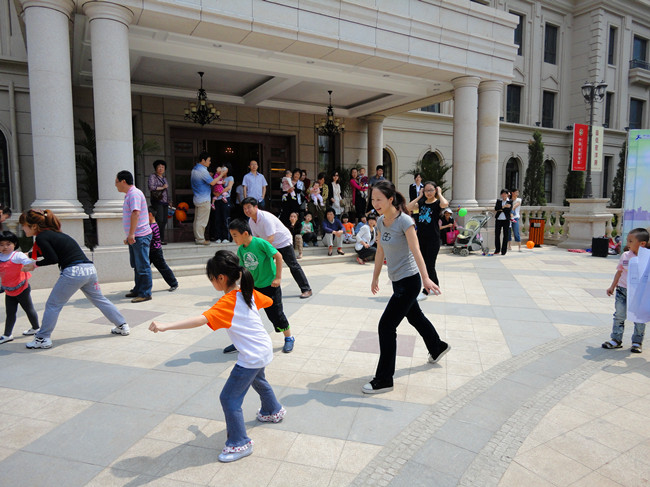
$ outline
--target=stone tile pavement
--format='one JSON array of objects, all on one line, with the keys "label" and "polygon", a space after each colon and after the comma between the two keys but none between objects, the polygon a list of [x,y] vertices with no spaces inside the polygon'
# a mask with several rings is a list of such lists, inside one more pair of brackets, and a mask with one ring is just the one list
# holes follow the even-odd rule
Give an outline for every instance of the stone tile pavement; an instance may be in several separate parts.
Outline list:
[{"label": "stone tile pavement", "polygon": [[[257,396],[251,391],[243,406],[255,454],[234,464],[220,464],[215,459],[225,440],[225,423],[217,397],[236,357],[220,353],[229,342],[226,334],[202,328],[154,335],[146,329],[151,319],[173,320],[202,312],[219,298],[204,275],[181,277],[179,291],[168,293],[162,280],[155,281],[153,301],[135,305],[123,297],[130,282],[103,284],[103,290],[128,318],[133,331],[129,337],[111,336],[109,323],[79,292],[62,312],[50,350],[28,351],[22,336],[0,348],[0,486],[210,486],[214,485],[303,486],[389,485],[394,486],[649,486],[650,480],[650,367],[645,354],[630,354],[628,329],[624,350],[606,351],[599,346],[609,335],[614,300],[604,295],[613,275],[617,258],[602,259],[546,247],[500,257],[440,255],[438,265],[443,295],[420,303],[443,337],[452,344],[452,351],[437,365],[427,364],[425,346],[406,322],[399,327],[396,383],[393,392],[368,397],[359,388],[372,376],[378,357],[376,326],[391,290],[384,272],[377,297],[369,292],[372,267],[346,261],[304,268],[315,292],[309,300],[298,299],[299,290],[286,271],[283,287],[285,309],[297,341],[293,354],[281,354],[282,336],[271,333],[276,353],[266,375],[288,412],[284,422],[274,425],[256,423]],[[36,309],[41,316],[48,290],[34,290]],[[29,325],[20,311],[15,336]]]}]

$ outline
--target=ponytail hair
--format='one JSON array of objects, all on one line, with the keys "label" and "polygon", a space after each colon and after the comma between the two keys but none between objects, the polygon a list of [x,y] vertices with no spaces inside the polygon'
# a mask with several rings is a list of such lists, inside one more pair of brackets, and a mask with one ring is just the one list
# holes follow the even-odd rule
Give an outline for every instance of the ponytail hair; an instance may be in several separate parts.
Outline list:
[{"label": "ponytail hair", "polygon": [[51,210],[30,209],[30,210],[23,212],[19,218],[19,223],[22,225],[27,225],[31,226],[35,225],[38,227],[37,234],[47,230],[52,230],[57,232],[61,232],[61,225],[59,220]]},{"label": "ponytail hair", "polygon": [[216,251],[214,256],[207,261],[206,268],[206,274],[209,280],[215,279],[220,275],[224,275],[227,280],[226,282],[229,287],[234,285],[240,280],[240,288],[245,302],[249,308],[252,308],[253,303],[252,299],[253,295],[254,283],[251,273],[244,267],[240,266],[238,257],[232,252],[224,250]]},{"label": "ponytail hair", "polygon": [[392,204],[398,211],[404,213],[408,215],[410,214],[406,206],[406,201],[404,197],[401,193],[396,190],[395,185],[391,182],[387,180],[383,180],[376,183],[372,186],[372,190],[378,190],[388,199],[392,198],[393,200]]}]

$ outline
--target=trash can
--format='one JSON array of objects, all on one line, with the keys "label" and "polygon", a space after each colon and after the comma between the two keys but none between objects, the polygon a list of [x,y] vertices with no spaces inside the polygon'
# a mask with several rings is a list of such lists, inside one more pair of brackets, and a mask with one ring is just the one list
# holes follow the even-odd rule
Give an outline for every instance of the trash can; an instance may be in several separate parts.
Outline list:
[{"label": "trash can", "polygon": [[529,240],[534,241],[535,247],[539,247],[544,244],[545,221],[544,219],[530,218],[529,236]]},{"label": "trash can", "polygon": [[600,237],[593,237],[592,240],[592,256],[601,257],[607,257],[609,249],[609,239],[606,237],[598,238]]}]

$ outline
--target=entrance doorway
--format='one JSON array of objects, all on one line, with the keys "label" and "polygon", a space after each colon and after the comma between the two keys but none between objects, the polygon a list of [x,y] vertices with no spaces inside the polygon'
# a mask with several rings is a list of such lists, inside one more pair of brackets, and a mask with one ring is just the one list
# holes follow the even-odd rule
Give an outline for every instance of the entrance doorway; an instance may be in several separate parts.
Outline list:
[{"label": "entrance doorway", "polygon": [[233,195],[231,201],[234,206],[235,200],[234,189],[241,184],[245,174],[249,172],[248,166],[252,159],[258,162],[258,172],[264,176],[268,184],[265,199],[266,209],[277,214],[280,208],[280,183],[286,169],[290,169],[295,166],[295,137],[233,132],[198,130],[182,128],[171,129],[172,160],[168,167],[167,175],[172,187],[172,200],[176,206],[179,202],[186,202],[190,208],[186,222],[179,226],[184,230],[174,232],[173,241],[187,241],[194,240],[191,229],[194,216],[193,196],[191,186],[191,171],[198,160],[198,155],[205,147],[211,158],[210,172],[228,161],[231,167],[229,174],[234,177]]}]

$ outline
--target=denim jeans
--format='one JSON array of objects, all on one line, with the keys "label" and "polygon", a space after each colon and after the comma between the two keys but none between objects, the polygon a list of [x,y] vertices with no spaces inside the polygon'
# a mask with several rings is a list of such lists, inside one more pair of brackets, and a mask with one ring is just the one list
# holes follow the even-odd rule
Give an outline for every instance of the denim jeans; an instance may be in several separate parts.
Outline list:
[{"label": "denim jeans", "polygon": [[97,278],[95,265],[88,263],[69,266],[62,271],[49,296],[45,306],[41,327],[36,334],[36,338],[50,338],[52,332],[56,325],[61,310],[77,290],[81,290],[94,306],[98,308],[111,323],[118,326],[127,322],[112,302],[103,296]]},{"label": "denim jeans", "polygon": [[311,289],[303,270],[297,260],[292,245],[287,246],[276,250],[281,254],[283,261],[287,264],[294,279],[300,288],[301,292],[305,292],[311,290]]},{"label": "denim jeans", "polygon": [[135,237],[135,243],[128,246],[129,250],[130,264],[134,271],[134,275],[135,285],[132,291],[141,297],[147,297],[151,296],[152,286],[152,275],[150,265],[149,254],[152,234],[140,237]]},{"label": "denim jeans", "polygon": [[511,225],[512,231],[510,237],[510,241],[514,237],[515,242],[521,242],[521,240],[519,228],[519,218],[515,218],[511,221]]},{"label": "denim jeans", "polygon": [[233,369],[220,394],[220,400],[225,416],[227,432],[226,446],[233,447],[243,446],[251,441],[247,434],[241,405],[250,386],[259,394],[261,401],[260,414],[265,415],[271,415],[277,413],[282,407],[278,401],[270,385],[265,379],[265,368],[251,369],[245,368],[236,364]]},{"label": "denim jeans", "polygon": [[436,355],[445,347],[433,325],[425,316],[416,300],[421,288],[420,274],[415,274],[392,283],[393,293],[379,322],[378,329],[380,349],[380,356],[375,376],[378,381],[392,384],[395,368],[397,345],[397,328],[405,316],[423,339],[428,350],[432,355]]},{"label": "denim jeans", "polygon": [[[624,324],[627,313],[627,288],[618,286],[616,289],[615,300],[615,311],[613,317],[613,324],[611,338],[622,342],[624,330]],[[646,323],[640,323],[634,322],[634,332],[632,336],[632,343],[642,344],[643,342]]]}]

